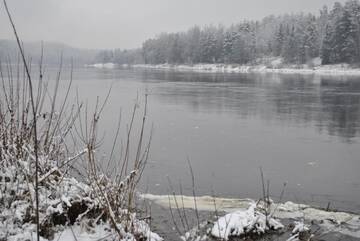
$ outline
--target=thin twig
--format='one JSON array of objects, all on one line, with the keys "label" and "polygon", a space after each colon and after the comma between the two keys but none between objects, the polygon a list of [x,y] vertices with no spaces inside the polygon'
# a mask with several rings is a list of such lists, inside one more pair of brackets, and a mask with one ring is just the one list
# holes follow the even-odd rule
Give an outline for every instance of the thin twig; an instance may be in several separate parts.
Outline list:
[{"label": "thin twig", "polygon": [[187,158],[190,171],[192,183],[192,188],[194,203],[195,208],[195,212],[197,220],[198,229],[200,230],[200,219],[198,211],[196,198],[195,187],[195,179],[193,171],[190,160],[191,159]]},{"label": "thin twig", "polygon": [[39,168],[38,157],[38,150],[37,129],[37,117],[34,100],[32,82],[29,69],[26,61],[23,49],[21,45],[20,39],[17,33],[15,25],[13,21],[7,5],[6,0],[3,0],[6,11],[12,27],[14,34],[16,38],[17,44],[20,51],[21,55],[28,79],[30,96],[31,104],[33,115],[34,120],[33,121],[34,141],[35,163],[36,168],[35,173],[35,184],[36,206],[36,215],[37,237],[37,241],[41,240],[40,239],[39,233],[40,229],[39,218],[39,203],[38,182],[38,172]]}]

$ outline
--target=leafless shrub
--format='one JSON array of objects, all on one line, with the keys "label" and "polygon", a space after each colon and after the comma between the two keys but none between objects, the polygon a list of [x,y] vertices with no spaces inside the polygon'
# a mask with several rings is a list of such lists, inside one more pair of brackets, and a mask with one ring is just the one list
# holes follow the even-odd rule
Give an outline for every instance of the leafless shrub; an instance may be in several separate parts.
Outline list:
[{"label": "leafless shrub", "polygon": [[[139,240],[146,239],[136,226],[142,225],[134,216],[136,188],[140,180],[148,159],[152,133],[146,141],[145,134],[147,112],[147,96],[145,96],[144,110],[135,146],[131,146],[133,142],[132,137],[135,130],[134,123],[139,107],[137,102],[134,106],[127,132],[127,136],[124,156],[120,156],[118,161],[113,160],[113,155],[119,133],[120,121],[107,166],[114,165],[119,172],[115,173],[104,172],[96,153],[100,147],[98,136],[99,121],[110,95],[111,89],[103,102],[98,98],[94,109],[91,113],[89,105],[80,102],[78,94],[75,103],[69,103],[70,93],[72,86],[73,67],[70,71],[70,80],[66,88],[65,96],[59,96],[59,88],[62,71],[62,59],[60,62],[53,91],[49,90],[48,83],[43,79],[44,73],[43,60],[41,56],[38,67],[38,74],[31,72],[31,64],[26,57],[5,0],[3,0],[18,44],[20,57],[16,65],[12,65],[10,58],[6,58],[4,63],[0,58],[0,76],[2,93],[0,99],[0,187],[1,191],[0,202],[0,216],[10,222],[15,221],[3,210],[11,208],[21,209],[17,222],[20,226],[24,223],[37,223],[37,239],[41,236],[52,237],[51,228],[57,224],[69,224],[85,222],[95,224],[102,220],[108,220],[120,239],[130,232]],[[69,174],[72,170],[82,177],[83,183],[78,182]],[[74,164],[78,161],[85,161],[85,171],[81,170]]]}]

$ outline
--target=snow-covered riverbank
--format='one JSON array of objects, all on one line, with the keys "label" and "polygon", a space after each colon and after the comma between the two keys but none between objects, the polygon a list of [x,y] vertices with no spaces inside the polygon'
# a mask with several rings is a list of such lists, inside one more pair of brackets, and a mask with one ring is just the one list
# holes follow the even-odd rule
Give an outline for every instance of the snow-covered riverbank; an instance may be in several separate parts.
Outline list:
[{"label": "snow-covered riverbank", "polygon": [[[271,203],[269,210],[271,217],[283,223],[303,223],[309,226],[314,225],[319,228],[318,232],[322,235],[328,235],[335,238],[335,233],[340,236],[349,237],[353,240],[360,240],[360,215],[345,212],[329,211],[303,204],[298,204],[291,202],[283,203]],[[212,231],[220,228],[215,225],[220,225],[222,219],[227,220],[226,224],[221,227],[223,232],[227,234],[230,221],[234,221],[232,229],[240,230],[244,225],[244,221],[251,223],[249,217],[255,219],[259,222],[259,214],[253,215],[252,207],[256,201],[249,199],[238,199],[204,196],[196,197],[196,205],[199,212],[223,213],[226,215],[220,218],[214,224]],[[143,194],[142,198],[149,200],[155,204],[167,208],[171,207],[175,210],[178,204],[181,208],[190,209],[194,209],[195,205],[193,196],[183,196]],[[236,227],[238,223],[242,227]],[[276,227],[281,226],[278,222]]]},{"label": "snow-covered riverbank", "polygon": [[[101,176],[101,184],[99,180],[96,186],[79,181],[63,172],[54,161],[41,157],[41,168],[47,171],[39,177],[39,208],[40,230],[40,241],[46,241],[50,240],[65,241],[118,240],[116,241],[135,240],[140,237],[147,241],[163,241],[161,237],[155,233],[151,232],[150,227],[146,221],[138,219],[135,212],[131,213],[119,204],[116,210],[107,203],[112,198],[110,193],[115,190],[111,188],[112,182],[104,176]],[[33,184],[30,180],[31,174],[31,166],[27,161],[17,160],[17,166],[10,165],[4,158],[1,163],[0,182],[1,195],[0,200],[0,240],[17,241],[36,240],[36,226],[33,213],[34,207],[35,190]],[[99,195],[99,190],[108,190],[105,196]],[[79,153],[77,157],[87,153],[86,150]]]},{"label": "snow-covered riverbank", "polygon": [[311,60],[306,64],[299,65],[295,64],[284,64],[284,59],[277,57],[266,57],[268,58],[257,59],[255,64],[244,65],[234,64],[210,64],[206,63],[202,64],[159,64],[155,65],[151,64],[135,64],[131,65],[127,64],[120,65],[115,63],[97,63],[84,66],[86,67],[104,69],[124,68],[147,69],[161,70],[182,71],[188,71],[210,73],[273,73],[296,74],[300,74],[333,75],[345,75],[360,76],[360,67],[356,67],[346,64],[321,65],[321,58],[315,58]]},{"label": "snow-covered riverbank", "polygon": [[310,67],[306,65],[290,65],[281,67],[277,66],[257,65],[247,65],[225,64],[206,64],[184,65],[163,64],[155,65],[144,64],[126,65],[120,65],[112,63],[99,63],[91,65],[86,65],[85,67],[104,69],[126,68],[145,69],[161,70],[182,71],[189,71],[205,73],[270,73],[293,74],[304,74],[309,75],[314,74],[318,75],[351,76],[360,76],[360,68],[353,68],[346,64],[332,65],[319,65],[314,67]]},{"label": "snow-covered riverbank", "polygon": [[184,71],[204,72],[213,73],[273,73],[296,74],[306,74],[329,75],[347,75],[360,76],[360,68],[352,68],[348,65],[320,65],[315,67],[301,66],[296,65],[292,66],[276,67],[269,67],[265,65],[242,65],[210,64],[183,65],[174,65],[168,64],[152,65],[138,64],[129,66],[129,67],[143,69],[154,69],[163,70]]}]

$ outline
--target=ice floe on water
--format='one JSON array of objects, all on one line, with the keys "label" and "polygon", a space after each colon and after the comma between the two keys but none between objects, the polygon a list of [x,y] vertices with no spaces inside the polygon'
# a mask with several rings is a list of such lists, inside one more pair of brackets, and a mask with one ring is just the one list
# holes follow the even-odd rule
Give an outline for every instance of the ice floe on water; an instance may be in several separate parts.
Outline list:
[{"label": "ice floe on water", "polygon": [[[230,212],[235,211],[239,209],[248,209],[253,202],[253,200],[249,199],[242,199],[222,198],[207,196],[201,196],[196,198],[197,207],[199,211],[214,211],[218,210],[221,211]],[[140,196],[145,199],[152,201],[161,206],[169,207],[169,201],[171,206],[175,207],[176,205],[175,201],[176,201],[186,208],[190,209],[194,208],[195,202],[194,204],[194,199],[192,196],[170,195],[141,194]],[[214,209],[216,205],[216,210]]]},{"label": "ice floe on water", "polygon": [[[272,202],[268,208],[268,215],[270,226],[264,226],[264,213],[259,211],[254,205],[256,202],[250,199],[239,199],[225,198],[206,196],[200,196],[196,198],[196,206],[199,211],[219,212],[225,212],[225,215],[217,219],[212,228],[211,234],[216,237],[221,237],[226,239],[231,234],[239,234],[245,232],[250,227],[258,227],[251,230],[260,233],[266,231],[266,229],[276,229],[280,228],[282,224],[282,220],[291,220],[296,221],[293,231],[293,240],[297,240],[296,237],[300,230],[308,228],[304,223],[315,223],[321,228],[323,233],[327,233],[334,232],[360,239],[360,215],[345,212],[329,211],[303,204],[298,204],[293,202],[277,203]],[[151,201],[158,205],[165,207],[176,207],[176,203],[187,209],[194,209],[195,205],[194,197],[190,196],[170,195],[164,195],[142,194],[141,197]]]}]

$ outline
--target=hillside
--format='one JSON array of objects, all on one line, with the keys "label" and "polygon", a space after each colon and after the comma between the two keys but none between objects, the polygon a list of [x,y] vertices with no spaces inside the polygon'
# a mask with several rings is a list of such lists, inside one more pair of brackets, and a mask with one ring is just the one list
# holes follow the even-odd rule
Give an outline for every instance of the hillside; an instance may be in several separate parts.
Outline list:
[{"label": "hillside", "polygon": [[[58,65],[62,54],[64,64],[67,65],[71,63],[71,59],[73,59],[75,65],[82,65],[87,64],[92,62],[97,54],[98,54],[99,50],[89,49],[85,49],[75,48],[61,43],[51,42],[44,42],[44,63],[50,65]],[[9,55],[11,59],[15,59],[18,52],[15,40],[0,39],[0,59],[4,62]],[[40,61],[41,51],[41,41],[36,42],[24,42],[24,48],[26,51],[26,55],[32,58],[32,63]]]}]

